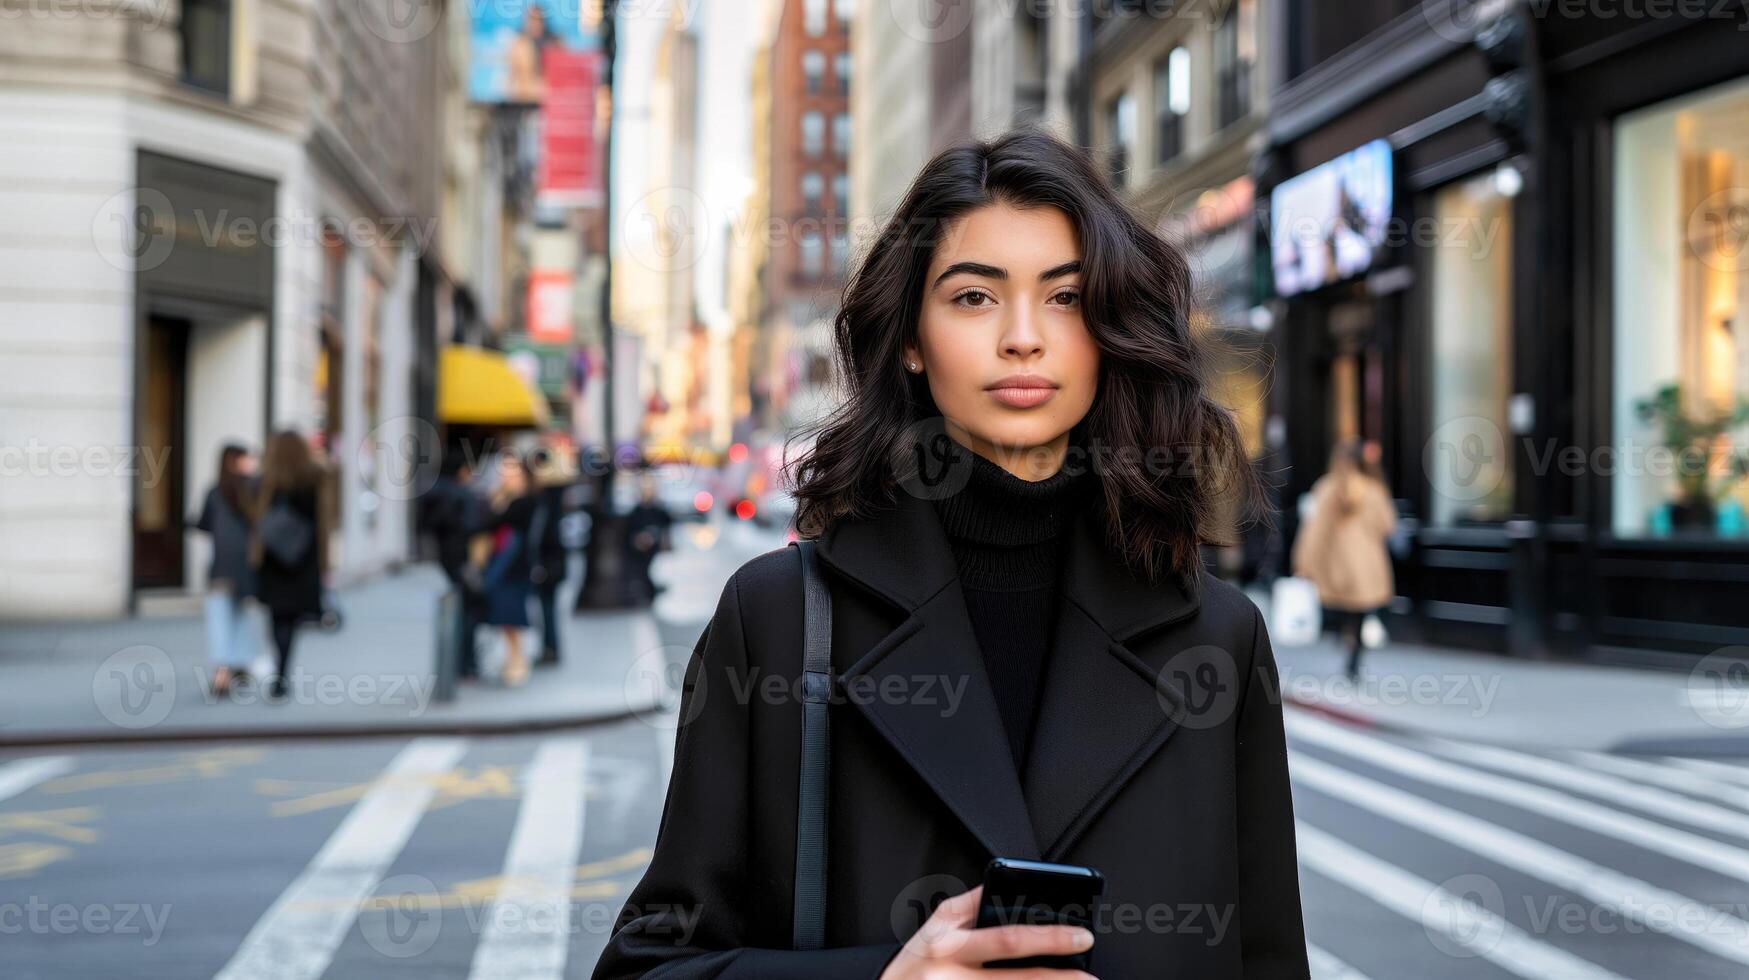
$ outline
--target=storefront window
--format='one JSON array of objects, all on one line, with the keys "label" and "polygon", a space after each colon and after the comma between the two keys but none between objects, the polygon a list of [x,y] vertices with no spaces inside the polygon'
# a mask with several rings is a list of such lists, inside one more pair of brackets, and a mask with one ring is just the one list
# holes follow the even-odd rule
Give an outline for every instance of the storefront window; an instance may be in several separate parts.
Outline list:
[{"label": "storefront window", "polygon": [[1620,117],[1615,130],[1613,316],[1613,451],[1606,461],[1613,479],[1613,527],[1617,534],[1744,537],[1749,489],[1749,344],[1744,317],[1749,311],[1749,142],[1749,82],[1743,80]]},{"label": "storefront window", "polygon": [[1426,458],[1433,488],[1429,514],[1435,527],[1505,520],[1510,514],[1513,487],[1507,415],[1512,383],[1512,200],[1503,194],[1494,173],[1442,188],[1435,196],[1434,209],[1438,234],[1432,257],[1432,361],[1430,368],[1433,431]]}]

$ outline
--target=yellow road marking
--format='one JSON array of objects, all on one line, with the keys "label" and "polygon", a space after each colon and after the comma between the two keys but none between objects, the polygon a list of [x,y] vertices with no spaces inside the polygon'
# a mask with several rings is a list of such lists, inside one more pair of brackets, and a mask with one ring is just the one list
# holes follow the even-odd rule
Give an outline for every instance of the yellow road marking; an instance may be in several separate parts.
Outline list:
[{"label": "yellow road marking", "polygon": [[255,748],[228,748],[190,753],[178,760],[154,767],[97,771],[62,777],[44,782],[37,789],[49,793],[63,793],[120,786],[131,786],[221,777],[237,767],[259,761],[265,754],[264,750]]},{"label": "yellow road marking", "polygon": [[17,834],[31,834],[53,837],[76,843],[93,843],[99,839],[98,831],[76,824],[94,821],[99,814],[96,807],[77,807],[57,810],[0,812],[0,835]]},{"label": "yellow road marking", "polygon": [[27,876],[47,865],[68,857],[73,853],[72,849],[61,845],[36,843],[15,843],[0,846],[0,879]]}]

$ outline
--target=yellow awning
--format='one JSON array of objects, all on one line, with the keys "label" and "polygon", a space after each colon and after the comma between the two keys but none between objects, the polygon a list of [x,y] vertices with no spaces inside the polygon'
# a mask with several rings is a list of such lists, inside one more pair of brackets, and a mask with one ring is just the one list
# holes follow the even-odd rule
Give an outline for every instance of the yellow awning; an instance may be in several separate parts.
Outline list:
[{"label": "yellow awning", "polygon": [[439,420],[445,423],[519,427],[544,427],[550,419],[546,399],[513,368],[503,353],[465,345],[449,345],[440,352],[437,403]]}]

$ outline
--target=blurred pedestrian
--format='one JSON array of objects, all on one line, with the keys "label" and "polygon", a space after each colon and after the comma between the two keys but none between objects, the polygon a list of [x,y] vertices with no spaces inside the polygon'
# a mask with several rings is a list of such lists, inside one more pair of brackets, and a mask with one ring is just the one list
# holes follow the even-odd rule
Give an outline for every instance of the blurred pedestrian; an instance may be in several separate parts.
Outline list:
[{"label": "blurred pedestrian", "polygon": [[537,503],[532,472],[525,458],[508,452],[500,456],[497,483],[492,492],[487,530],[492,541],[484,575],[485,603],[484,624],[501,627],[507,653],[500,677],[507,686],[518,686],[526,680],[529,669],[522,650],[523,631],[530,627],[528,604],[532,591],[530,529]]},{"label": "blurred pedestrian", "polygon": [[446,456],[442,472],[422,501],[420,518],[422,527],[434,540],[440,566],[459,600],[457,622],[445,625],[458,631],[457,676],[465,680],[479,677],[475,634],[484,614],[484,597],[480,567],[470,561],[469,545],[471,538],[482,530],[487,506],[473,486],[473,469],[463,452],[455,452]]},{"label": "blurred pedestrian", "polygon": [[1349,678],[1358,677],[1363,641],[1362,628],[1366,618],[1377,614],[1389,601],[1394,591],[1394,578],[1387,543],[1398,521],[1395,506],[1377,466],[1377,452],[1356,439],[1340,443],[1332,454],[1328,472],[1312,485],[1309,517],[1302,523],[1292,551],[1293,573],[1314,582],[1328,621],[1340,629],[1348,651],[1345,672]]},{"label": "blurred pedestrian", "polygon": [[257,596],[270,614],[277,664],[270,694],[276,700],[286,696],[292,649],[297,629],[305,622],[319,620],[323,612],[323,580],[328,564],[327,544],[331,523],[325,467],[317,461],[307,441],[297,432],[286,430],[274,434],[267,443],[255,502],[255,521],[251,542],[251,562],[257,573]]},{"label": "blurred pedestrian", "polygon": [[221,449],[215,483],[206,494],[195,527],[211,536],[212,551],[205,608],[208,662],[211,667],[210,690],[216,696],[226,695],[233,681],[246,682],[257,651],[257,638],[249,625],[248,605],[255,593],[255,572],[250,562],[251,512],[256,458],[242,445],[228,444]]},{"label": "blurred pedestrian", "polygon": [[530,539],[532,548],[531,579],[539,604],[541,619],[541,649],[535,666],[551,666],[560,663],[560,634],[557,609],[557,592],[566,575],[568,562],[559,523],[565,515],[567,494],[575,478],[575,471],[564,454],[556,449],[541,448],[533,454],[532,469],[536,486],[537,505],[531,519]]},{"label": "blurred pedestrian", "polygon": [[648,605],[662,589],[650,575],[656,553],[671,550],[671,532],[672,516],[658,498],[656,476],[646,469],[639,476],[639,501],[626,515],[623,560],[623,584],[628,605]]}]

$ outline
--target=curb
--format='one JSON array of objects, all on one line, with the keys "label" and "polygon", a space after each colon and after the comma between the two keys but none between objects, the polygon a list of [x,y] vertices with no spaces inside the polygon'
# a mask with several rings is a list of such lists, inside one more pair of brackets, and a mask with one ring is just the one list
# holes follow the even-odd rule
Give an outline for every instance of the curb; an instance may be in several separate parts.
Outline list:
[{"label": "curb", "polygon": [[653,701],[647,704],[613,711],[494,721],[417,721],[364,724],[315,725],[293,728],[240,727],[203,729],[186,729],[155,733],[115,730],[25,733],[16,735],[0,734],[0,750],[112,745],[123,746],[220,741],[284,741],[439,735],[511,735],[614,724],[657,712],[661,706]]}]

